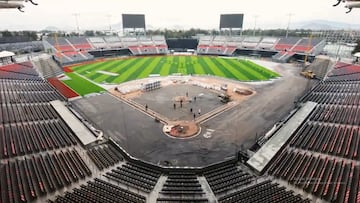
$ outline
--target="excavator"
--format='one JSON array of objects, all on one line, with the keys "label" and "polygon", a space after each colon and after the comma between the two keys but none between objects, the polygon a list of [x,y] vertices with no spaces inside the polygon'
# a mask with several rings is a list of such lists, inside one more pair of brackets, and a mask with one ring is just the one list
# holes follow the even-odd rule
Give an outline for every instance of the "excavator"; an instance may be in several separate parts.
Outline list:
[{"label": "excavator", "polygon": [[312,79],[316,79],[316,74],[312,72],[314,71],[309,70],[304,71],[300,72],[300,75],[304,76],[305,78]]},{"label": "excavator", "polygon": [[230,102],[230,96],[227,94],[222,94],[218,95],[219,98],[222,103],[226,103]]}]

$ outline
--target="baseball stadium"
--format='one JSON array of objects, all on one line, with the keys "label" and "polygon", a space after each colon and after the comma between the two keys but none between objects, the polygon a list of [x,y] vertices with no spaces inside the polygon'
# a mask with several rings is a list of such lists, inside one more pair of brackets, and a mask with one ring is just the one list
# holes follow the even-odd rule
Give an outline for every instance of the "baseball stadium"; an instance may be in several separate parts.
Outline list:
[{"label": "baseball stadium", "polygon": [[[243,34],[244,13],[231,14],[221,14],[218,34],[202,34],[192,38],[170,38],[160,34],[151,34],[145,27],[146,14],[122,14],[122,35],[61,36],[56,33],[42,37],[41,41],[19,42],[19,37],[10,42],[0,35],[0,203],[39,202],[104,202],[139,203],[196,202],[200,203],[281,202],[287,203],[308,202],[339,202],[360,203],[360,64],[356,56],[347,57],[338,49],[333,52],[329,51],[332,34],[313,33],[308,36],[256,36]],[[18,52],[30,47],[41,51],[22,54]],[[352,42],[360,39],[360,35],[351,38]],[[349,43],[350,38],[342,38],[344,42]]]}]

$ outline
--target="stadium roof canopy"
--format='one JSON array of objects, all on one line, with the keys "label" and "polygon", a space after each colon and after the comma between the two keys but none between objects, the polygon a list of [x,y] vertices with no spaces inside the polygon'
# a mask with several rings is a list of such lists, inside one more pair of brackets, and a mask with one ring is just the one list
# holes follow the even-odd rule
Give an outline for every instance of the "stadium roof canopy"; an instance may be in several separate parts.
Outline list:
[{"label": "stadium roof canopy", "polygon": [[0,53],[0,58],[4,58],[14,56],[16,55],[12,52],[7,51],[3,51],[1,52]]}]

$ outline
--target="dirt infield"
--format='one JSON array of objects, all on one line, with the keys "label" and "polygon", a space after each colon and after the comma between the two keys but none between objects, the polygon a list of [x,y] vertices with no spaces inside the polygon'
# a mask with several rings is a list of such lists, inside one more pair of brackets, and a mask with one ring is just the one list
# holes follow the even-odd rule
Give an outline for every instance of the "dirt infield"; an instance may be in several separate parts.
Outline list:
[{"label": "dirt infield", "polygon": [[[225,93],[229,95],[232,101],[241,101],[247,98],[251,95],[256,94],[256,91],[246,86],[235,81],[227,80],[221,79],[223,78],[209,77],[183,76],[173,77],[169,76],[171,77],[153,78],[149,79],[149,78],[124,83],[115,88],[110,89],[109,92],[114,95],[120,97],[128,99],[133,99],[141,96],[144,92],[140,89],[141,84],[144,84],[148,82],[153,81],[157,79],[161,80],[161,87],[180,85],[178,84],[201,85],[206,85],[205,89],[208,89],[217,93]],[[135,88],[128,88],[134,90],[124,93],[118,91],[124,86],[130,87],[132,86]],[[227,86],[227,91],[222,91],[221,88],[225,83]],[[179,95],[180,98],[183,95]]]},{"label": "dirt infield", "polygon": [[[162,78],[161,84],[162,88],[169,89],[167,94],[165,90],[161,95],[162,98],[169,96],[170,98],[168,103],[173,103],[174,112],[178,108],[190,108],[189,113],[177,112],[179,114],[186,114],[181,117],[172,117],[162,111],[163,107],[161,104],[158,108],[155,102],[151,103],[151,110],[147,108],[148,104],[138,104],[136,101],[142,102],[140,98],[146,97],[148,93],[138,89],[143,84],[150,82],[149,79],[138,81],[132,81],[131,84],[125,84],[126,88],[133,91],[122,91],[120,86],[109,90],[110,93],[128,103],[135,108],[164,123],[168,126],[172,126],[172,130],[167,128],[168,132],[163,131],[166,134],[175,138],[187,138],[198,135],[200,129],[199,125],[203,122],[215,116],[240,104],[244,100],[255,94],[255,91],[243,85],[237,84],[236,82],[226,81],[216,78],[190,77],[172,77]],[[205,93],[200,93],[200,95],[205,95],[207,91],[212,93],[212,95],[206,98],[211,100],[220,95],[226,95],[230,97],[230,102],[219,103],[218,105],[212,106],[210,110],[201,111],[201,109],[205,109],[205,107],[197,106],[195,107],[192,103],[196,103],[196,95],[192,92],[195,86],[203,88]],[[187,85],[192,95],[191,97],[186,89],[179,90],[178,87]],[[211,104],[205,102],[204,99],[200,102],[204,104],[202,105],[211,106]],[[179,91],[179,94],[172,94],[174,91]],[[160,92],[157,96],[153,95],[155,97],[159,97]],[[154,90],[158,92],[162,90]],[[157,100],[158,104],[161,101]]]}]

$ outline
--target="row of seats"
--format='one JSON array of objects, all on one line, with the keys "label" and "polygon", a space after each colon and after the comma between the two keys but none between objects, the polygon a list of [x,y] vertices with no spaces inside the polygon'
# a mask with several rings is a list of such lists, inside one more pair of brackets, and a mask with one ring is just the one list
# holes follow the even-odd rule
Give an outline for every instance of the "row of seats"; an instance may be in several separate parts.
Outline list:
[{"label": "row of seats", "polygon": [[360,94],[354,94],[334,93],[329,93],[323,92],[319,93],[315,92],[312,92],[308,94],[303,98],[303,101],[312,101],[321,104],[341,105],[360,105]]},{"label": "row of seats", "polygon": [[36,104],[34,103],[32,104],[0,104],[0,112],[3,116],[0,120],[0,125],[1,123],[6,124],[10,123],[27,122],[36,121],[53,120],[59,118],[59,116],[55,110],[50,104],[46,103],[40,103]]},{"label": "row of seats", "polygon": [[147,199],[143,196],[124,189],[120,187],[100,179],[96,178],[94,181],[89,181],[87,185],[81,185],[81,189],[74,189],[73,193],[66,192],[64,196],[58,196],[54,201],[50,200],[47,202],[54,203],[62,203],[85,202],[91,202],[96,203],[100,202],[129,203],[145,203]]},{"label": "row of seats", "polygon": [[[24,53],[39,52],[44,51],[44,49],[43,44],[41,40],[37,41],[27,41],[30,39],[25,39],[21,36],[17,37],[11,37],[11,40],[1,40],[0,47],[0,51],[4,51],[4,50],[13,52],[18,53]],[[23,41],[25,40],[26,42]]]},{"label": "row of seats", "polygon": [[46,153],[45,155],[33,156],[19,160],[19,159],[1,164],[0,170],[1,169],[0,177],[1,186],[0,190],[1,195],[0,202],[7,202],[11,203],[16,202],[29,202],[47,193],[53,192],[58,189],[91,175],[91,171],[80,156],[76,150],[69,150],[65,152],[61,151],[56,153]]},{"label": "row of seats", "polygon": [[268,173],[278,178],[284,179],[294,186],[301,188],[305,191],[325,200],[333,202],[358,202],[360,198],[359,196],[360,192],[360,166],[355,164],[353,162],[349,163],[331,158],[323,157],[320,155],[308,155],[298,151],[298,152],[290,150],[284,150],[277,158],[268,171]]},{"label": "row of seats", "polygon": [[211,188],[213,192],[217,195],[221,193],[226,192],[237,187],[241,187],[245,186],[249,184],[253,181],[254,177],[248,173],[241,170],[237,168],[235,164],[231,163],[229,163],[217,168],[204,172],[204,175]]},{"label": "row of seats", "polygon": [[326,82],[322,82],[315,86],[312,90],[312,92],[317,93],[325,93],[323,92],[330,93],[360,93],[360,81],[352,81],[342,82],[328,81],[324,81]]},{"label": "row of seats", "polygon": [[231,47],[225,46],[219,46],[203,45],[199,45],[197,51],[198,54],[202,54],[219,55],[231,55],[235,52],[236,48],[236,47],[229,46]]},{"label": "row of seats", "polygon": [[275,44],[278,39],[265,37],[264,38],[258,37],[243,37],[235,36],[231,37],[227,36],[201,36],[199,40],[199,46],[197,51],[202,52],[201,48],[204,47],[221,47],[226,48],[224,47],[230,46],[242,48],[250,48],[257,49],[255,48],[265,49],[269,49],[273,48]]},{"label": "row of seats", "polygon": [[278,41],[274,47],[275,50],[282,51],[291,51],[292,48],[301,41],[301,38],[293,37],[289,37],[287,38],[282,38]]},{"label": "row of seats", "polygon": [[353,74],[360,73],[360,65],[346,64],[344,66],[344,63],[340,63],[341,65],[336,64],[334,69],[328,74],[328,77],[340,76],[345,75],[349,75]]},{"label": "row of seats", "polygon": [[86,38],[82,37],[70,37],[66,39],[68,40],[68,41],[75,49],[76,50],[87,50],[92,49],[92,47],[89,43]]},{"label": "row of seats", "polygon": [[118,167],[110,172],[106,173],[104,176],[115,181],[135,188],[141,190],[145,192],[151,192],[155,186],[161,174],[160,172],[145,166],[140,165],[131,163],[127,163],[121,167]]},{"label": "row of seats", "polygon": [[110,145],[100,145],[102,146],[97,146],[87,151],[88,156],[89,156],[98,168],[100,170],[102,170],[111,166],[112,166],[121,161],[123,161],[123,157],[120,154],[115,148]]},{"label": "row of seats", "polygon": [[272,50],[283,51],[289,51],[302,53],[313,50],[315,48],[319,45],[323,44],[324,40],[322,39],[312,39],[296,37],[283,38],[261,37],[255,37],[251,36],[245,37],[232,37],[218,36],[212,37],[214,36],[202,36],[199,40],[198,52],[201,52],[201,46],[216,46],[220,47],[233,46],[240,48],[247,49]]},{"label": "row of seats", "polygon": [[61,95],[49,84],[44,81],[35,81],[13,80],[14,81],[0,79],[0,101],[3,105],[3,103],[36,103],[49,102],[55,100],[59,100],[63,101],[66,99]]},{"label": "row of seats", "polygon": [[62,96],[58,93],[54,91],[50,92],[30,92],[16,91],[12,91],[10,92],[2,92],[2,100],[8,101],[6,102],[9,103],[35,103],[48,102],[56,100],[64,100],[64,97]]},{"label": "row of seats", "polygon": [[290,142],[291,147],[299,148],[303,149],[341,157],[356,160],[360,160],[359,156],[360,150],[360,129],[357,127],[350,127],[342,126],[327,124],[319,124],[313,123],[304,125],[295,135]]},{"label": "row of seats", "polygon": [[241,48],[248,49],[256,49],[261,41],[262,41],[261,37],[251,36],[253,37],[245,37],[241,45],[240,46]]},{"label": "row of seats", "polygon": [[325,122],[344,124],[353,125],[360,125],[360,106],[338,106],[322,105],[318,105],[317,107],[311,115],[309,119],[312,121]]},{"label": "row of seats", "polygon": [[326,80],[329,81],[359,81],[360,79],[360,73],[357,73],[349,75],[344,75],[332,77],[327,78]]},{"label": "row of seats", "polygon": [[66,125],[62,120],[57,121],[30,123],[19,123],[15,125],[0,125],[0,159],[15,157],[38,152],[70,146],[77,144],[77,141],[73,133]]},{"label": "row of seats", "polygon": [[281,51],[279,52],[273,56],[272,55],[272,59],[275,61],[282,62],[288,62],[289,59],[296,54],[296,52],[288,51]]},{"label": "row of seats", "polygon": [[36,63],[39,70],[39,71],[42,75],[44,78],[48,78],[55,77],[59,75],[64,73],[63,69],[52,59],[50,58],[46,59],[39,59],[39,61],[34,61],[35,65]]},{"label": "row of seats", "polygon": [[199,182],[195,173],[181,172],[170,172],[166,181],[163,186],[162,190],[158,199],[157,198],[157,202],[208,202],[207,198],[205,197],[205,193],[202,189],[201,185]]},{"label": "row of seats", "polygon": [[23,80],[34,80],[41,81],[42,79],[38,76],[26,74],[16,73],[18,72],[6,71],[0,70],[0,79],[6,79]]},{"label": "row of seats", "polygon": [[157,199],[157,203],[167,203],[176,202],[187,203],[185,202],[192,203],[205,203],[209,202],[208,199],[201,197],[190,197],[184,196],[186,197],[161,197]]},{"label": "row of seats", "polygon": [[11,72],[16,73],[33,76],[38,76],[38,74],[36,70],[34,69],[32,64],[30,63],[32,62],[25,62],[21,63],[17,63],[3,66],[0,66],[0,70],[6,72]]},{"label": "row of seats", "polygon": [[54,91],[54,89],[45,81],[36,81],[16,80],[9,80],[3,79],[1,80],[0,81],[0,92],[13,91],[35,92],[44,91]]},{"label": "row of seats", "polygon": [[250,186],[230,194],[224,196],[219,199],[218,203],[242,203],[265,202],[263,203],[272,202],[276,202],[297,203],[310,203],[310,199],[304,199],[299,195],[294,195],[294,191],[287,191],[285,187],[280,187],[277,183],[273,183],[269,180],[267,180]]},{"label": "row of seats", "polygon": [[156,36],[148,37],[150,36],[129,37],[125,37],[121,38],[116,36],[110,36],[106,37],[92,37],[88,38],[84,37],[79,37],[59,38],[56,40],[53,38],[47,38],[46,41],[57,50],[64,53],[69,52],[89,50],[96,49],[121,48],[132,46],[166,46],[165,36]]},{"label": "row of seats", "polygon": [[150,55],[163,54],[167,53],[168,49],[169,48],[165,45],[148,45],[146,46],[129,46],[129,50],[131,51],[133,55]]}]

